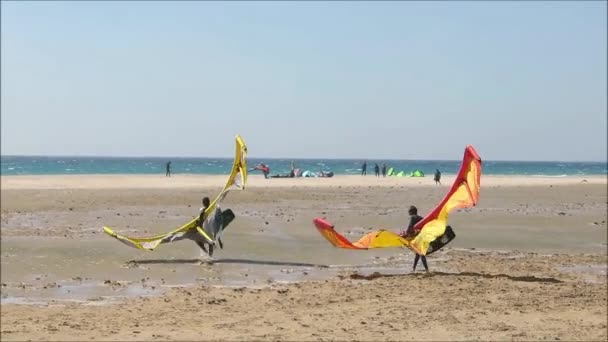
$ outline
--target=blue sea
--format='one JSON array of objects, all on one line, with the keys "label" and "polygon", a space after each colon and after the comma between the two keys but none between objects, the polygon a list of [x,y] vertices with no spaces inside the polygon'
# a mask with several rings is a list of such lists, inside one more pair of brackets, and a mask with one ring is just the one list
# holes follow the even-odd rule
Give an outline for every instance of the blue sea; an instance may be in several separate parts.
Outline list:
[{"label": "blue sea", "polygon": [[[88,174],[165,174],[165,163],[170,160],[172,172],[176,174],[228,174],[232,165],[232,158],[169,158],[147,157],[68,157],[0,156],[1,175],[49,175]],[[513,175],[562,177],[567,176],[601,175],[607,176],[607,162],[545,162],[519,161],[489,161],[483,160],[482,165],[483,175]],[[414,170],[419,170],[430,176],[438,169],[444,174],[455,174],[458,170],[461,160],[446,161],[430,160],[368,160],[367,173],[373,175],[375,162],[380,166],[384,163],[398,171],[403,171],[407,174]],[[337,175],[352,175],[361,173],[362,160],[336,159],[293,159],[296,168],[313,171],[332,171]],[[291,159],[263,159],[247,158],[249,168],[263,161],[271,168],[270,175],[289,173]]]}]

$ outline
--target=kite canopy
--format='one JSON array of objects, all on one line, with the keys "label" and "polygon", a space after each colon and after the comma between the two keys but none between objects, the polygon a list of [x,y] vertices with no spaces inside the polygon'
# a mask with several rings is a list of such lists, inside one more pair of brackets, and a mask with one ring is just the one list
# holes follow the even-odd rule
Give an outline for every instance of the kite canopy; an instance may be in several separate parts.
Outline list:
[{"label": "kite canopy", "polygon": [[411,177],[424,177],[424,173],[422,171],[418,170],[413,170],[415,171],[411,171],[409,175]]},{"label": "kite canopy", "polygon": [[[396,247],[407,247],[419,254],[425,255],[429,252],[434,252],[452,240],[455,236],[451,228],[446,233],[447,219],[448,213],[454,209],[475,206],[478,200],[479,194],[481,170],[481,160],[472,145],[468,145],[465,149],[462,163],[452,186],[448,192],[435,208],[418,223],[414,228],[419,233],[412,239],[407,239],[393,232],[385,230],[378,230],[368,233],[355,242],[351,242],[333,229],[333,225],[321,218],[315,218],[313,222],[320,233],[335,247],[349,249],[362,249]],[[429,250],[429,245],[437,240],[448,242],[436,243],[433,249]]]},{"label": "kite canopy", "polygon": [[430,243],[444,234],[446,229],[448,213],[454,209],[471,207],[476,205],[479,197],[481,169],[481,159],[473,147],[469,144],[465,149],[462,163],[451,188],[438,205],[413,228],[419,232],[411,242],[410,248],[421,255],[425,255]]},{"label": "kite canopy", "polygon": [[375,248],[398,247],[406,247],[409,243],[406,239],[388,230],[377,230],[366,234],[358,240],[354,242],[351,242],[343,236],[335,231],[333,225],[324,219],[322,218],[315,218],[313,221],[318,231],[335,247],[347,249],[366,249]]},{"label": "kite canopy", "polygon": [[132,247],[139,249],[153,250],[160,244],[162,240],[173,235],[183,234],[191,229],[196,227],[197,231],[209,242],[214,243],[217,239],[223,230],[217,224],[213,224],[218,212],[216,209],[229,191],[234,188],[244,190],[247,182],[247,175],[246,160],[247,148],[241,137],[238,134],[235,139],[236,148],[232,167],[227,181],[222,191],[218,194],[205,211],[206,218],[204,225],[204,230],[197,226],[197,222],[199,216],[193,217],[190,221],[178,228],[168,233],[156,236],[140,238],[134,237],[127,237],[114,233],[111,228],[104,226],[103,228],[105,233]]}]

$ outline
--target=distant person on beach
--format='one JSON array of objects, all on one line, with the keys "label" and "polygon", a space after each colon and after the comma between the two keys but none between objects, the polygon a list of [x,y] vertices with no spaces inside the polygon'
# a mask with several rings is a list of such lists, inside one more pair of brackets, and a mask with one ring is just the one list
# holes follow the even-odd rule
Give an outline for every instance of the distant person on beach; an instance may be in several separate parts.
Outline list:
[{"label": "distant person on beach", "polygon": [[361,175],[364,176],[366,175],[367,166],[367,162],[365,160],[364,163],[363,162],[361,170]]},{"label": "distant person on beach", "polygon": [[379,177],[380,175],[380,169],[378,164],[376,162],[374,168],[374,169],[376,177]]},{"label": "distant person on beach", "polygon": [[288,175],[292,178],[295,177],[295,165],[293,161],[291,161],[290,170],[290,174]]},{"label": "distant person on beach", "polygon": [[[417,208],[414,206],[410,206],[408,212],[410,217],[410,221],[408,226],[405,232],[400,235],[406,238],[410,239],[416,236],[418,232],[414,231],[414,226],[423,219],[422,217],[417,214]],[[423,256],[416,253],[416,254],[413,266],[413,272],[415,272],[417,265],[419,260],[422,259],[422,263],[426,271],[428,272],[428,267],[427,263],[426,256]]]},{"label": "distant person on beach", "polygon": [[267,179],[270,172],[270,168],[266,165],[263,163],[258,164],[260,165],[255,166],[253,170],[258,170],[262,171],[265,178]]},{"label": "distant person on beach", "polygon": [[435,183],[441,185],[440,181],[441,175],[441,173],[437,168],[436,171],[434,175],[434,179]]},{"label": "distant person on beach", "polygon": [[170,161],[166,163],[166,177],[170,177],[171,175],[171,161]]},{"label": "distant person on beach", "polygon": [[387,169],[386,163],[383,163],[382,168],[382,176],[385,177],[386,177]]}]

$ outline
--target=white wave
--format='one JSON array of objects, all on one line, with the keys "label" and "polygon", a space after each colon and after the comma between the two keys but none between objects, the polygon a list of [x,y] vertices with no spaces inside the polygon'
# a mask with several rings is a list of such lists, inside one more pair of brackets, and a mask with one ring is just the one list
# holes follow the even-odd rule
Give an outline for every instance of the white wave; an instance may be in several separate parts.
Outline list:
[{"label": "white wave", "polygon": [[530,177],[535,177],[552,178],[561,178],[569,176],[567,174],[555,175],[548,175],[536,174],[532,174],[534,175],[530,175]]}]

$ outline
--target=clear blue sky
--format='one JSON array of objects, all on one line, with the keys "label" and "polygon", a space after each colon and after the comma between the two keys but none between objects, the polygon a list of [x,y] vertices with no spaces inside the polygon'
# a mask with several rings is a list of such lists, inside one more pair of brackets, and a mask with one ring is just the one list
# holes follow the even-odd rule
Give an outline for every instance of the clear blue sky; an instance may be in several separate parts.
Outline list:
[{"label": "clear blue sky", "polygon": [[146,2],[1,2],[1,154],[50,155],[190,156],[231,157],[234,134],[241,133],[252,157],[442,159],[460,159],[465,144],[473,144],[485,160],[607,160],[607,2]]}]

